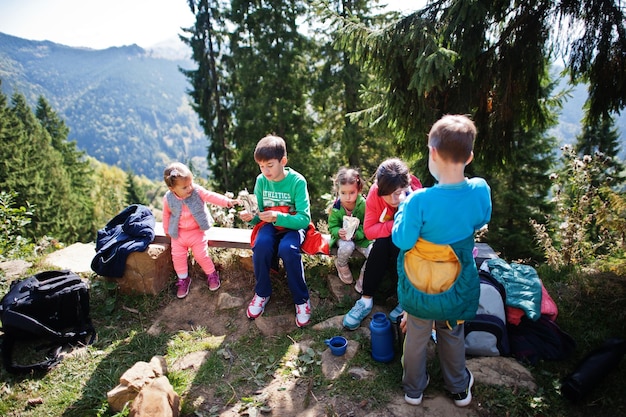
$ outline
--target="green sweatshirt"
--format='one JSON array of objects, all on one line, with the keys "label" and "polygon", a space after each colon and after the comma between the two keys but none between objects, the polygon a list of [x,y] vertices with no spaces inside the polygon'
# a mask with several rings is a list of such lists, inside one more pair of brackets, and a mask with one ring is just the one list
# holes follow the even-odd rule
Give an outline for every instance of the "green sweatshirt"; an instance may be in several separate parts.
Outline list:
[{"label": "green sweatshirt", "polygon": [[[329,215],[328,223],[329,231],[331,236],[330,247],[334,247],[339,239],[339,230],[343,228],[343,218],[346,214],[345,208],[341,204],[340,200],[338,198],[331,208]],[[359,247],[366,247],[370,245],[372,241],[368,240],[365,236],[363,226],[366,204],[365,198],[360,194],[357,199],[356,205],[351,215],[360,219],[360,223],[354,235],[353,240]]]},{"label": "green sweatshirt", "polygon": [[[254,191],[259,207],[259,212],[274,207],[289,207],[289,213],[279,213],[276,221],[273,225],[296,230],[306,229],[311,222],[310,205],[306,179],[298,172],[288,167],[285,167],[286,175],[281,181],[276,182],[267,180],[262,174],[259,174],[256,180]],[[257,224],[260,220],[256,215],[250,224]]]}]

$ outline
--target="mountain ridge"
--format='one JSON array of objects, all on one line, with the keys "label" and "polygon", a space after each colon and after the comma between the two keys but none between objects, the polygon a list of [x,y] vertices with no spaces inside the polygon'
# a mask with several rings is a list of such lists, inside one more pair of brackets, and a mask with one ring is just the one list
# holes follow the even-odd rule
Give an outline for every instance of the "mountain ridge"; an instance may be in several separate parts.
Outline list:
[{"label": "mountain ridge", "polygon": [[78,148],[100,161],[154,179],[160,179],[165,165],[175,159],[191,163],[199,173],[206,171],[206,155],[207,140],[200,126],[197,115],[190,106],[186,92],[189,87],[179,68],[192,68],[193,62],[187,59],[169,59],[135,45],[97,49],[69,47],[49,41],[31,41],[0,33],[0,76],[2,92],[9,97],[15,92],[23,94],[30,105],[34,107],[39,96],[43,96],[70,128],[69,140],[76,141]]}]

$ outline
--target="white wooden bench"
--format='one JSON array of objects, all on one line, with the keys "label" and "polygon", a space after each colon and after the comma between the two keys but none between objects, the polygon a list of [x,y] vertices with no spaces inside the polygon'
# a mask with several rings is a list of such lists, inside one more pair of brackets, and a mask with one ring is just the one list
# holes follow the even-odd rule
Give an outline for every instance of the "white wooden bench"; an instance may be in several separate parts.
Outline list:
[{"label": "white wooden bench", "polygon": [[[133,252],[127,257],[124,275],[120,278],[107,278],[108,281],[117,283],[119,289],[122,293],[129,294],[135,293],[156,295],[169,286],[173,281],[174,272],[171,254],[171,238],[165,235],[162,224],[158,221],[155,226],[155,239],[144,252]],[[250,242],[252,229],[213,227],[208,232],[208,247],[223,248],[251,249]],[[329,235],[325,235],[325,239],[329,239]]]},{"label": "white wooden bench", "polygon": [[[212,226],[206,233],[208,237],[208,247],[225,248],[251,249],[250,244],[252,229],[234,228]],[[169,240],[169,237],[165,236],[163,229],[162,223],[157,222],[155,229],[156,236],[161,236]],[[329,242],[330,237],[327,233],[322,236]]]}]

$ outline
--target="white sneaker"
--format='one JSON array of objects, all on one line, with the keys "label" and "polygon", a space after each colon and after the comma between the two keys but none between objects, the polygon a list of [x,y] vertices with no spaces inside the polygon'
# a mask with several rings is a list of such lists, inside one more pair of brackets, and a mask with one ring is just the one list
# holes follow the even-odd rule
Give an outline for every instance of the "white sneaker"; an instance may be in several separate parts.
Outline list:
[{"label": "white sneaker", "polygon": [[249,319],[254,319],[260,316],[264,311],[264,309],[270,298],[271,297],[260,297],[255,293],[254,297],[249,304],[246,314]]},{"label": "white sneaker", "polygon": [[[421,404],[423,399],[423,391],[418,398],[414,398],[407,395],[406,393],[404,398],[405,400],[408,404],[416,406]],[[427,382],[426,386],[424,390],[428,387],[430,381],[430,377],[428,373],[427,375]]]},{"label": "white sneaker", "polygon": [[408,404],[416,406],[421,404],[423,399],[423,394],[422,394],[417,398],[409,397],[408,394],[405,394],[404,398],[405,400]]},{"label": "white sneaker", "polygon": [[305,303],[296,305],[296,325],[301,328],[309,324],[310,320],[311,313],[311,309],[310,300],[307,300]]}]

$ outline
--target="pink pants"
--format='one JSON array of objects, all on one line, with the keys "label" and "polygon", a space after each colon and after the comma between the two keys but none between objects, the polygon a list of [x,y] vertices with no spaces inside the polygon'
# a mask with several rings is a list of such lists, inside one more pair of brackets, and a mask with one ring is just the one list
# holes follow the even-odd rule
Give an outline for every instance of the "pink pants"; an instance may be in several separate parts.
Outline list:
[{"label": "pink pants", "polygon": [[191,248],[193,256],[196,261],[207,275],[215,271],[215,266],[207,251],[208,241],[205,231],[198,229],[179,229],[179,234],[178,238],[171,238],[172,257],[174,268],[178,276],[183,276],[188,275],[188,263],[187,258],[189,249]]}]

